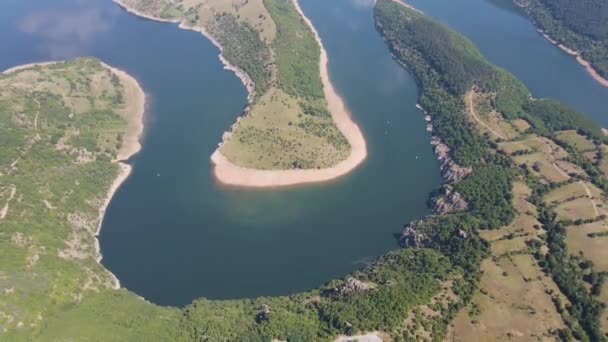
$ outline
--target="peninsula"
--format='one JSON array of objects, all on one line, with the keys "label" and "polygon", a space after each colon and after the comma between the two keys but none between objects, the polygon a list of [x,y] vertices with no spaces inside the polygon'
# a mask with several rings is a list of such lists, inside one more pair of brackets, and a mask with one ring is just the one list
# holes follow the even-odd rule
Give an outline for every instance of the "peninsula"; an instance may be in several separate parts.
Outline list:
[{"label": "peninsula", "polygon": [[362,133],[329,80],[327,55],[318,34],[295,0],[238,0],[222,1],[116,0],[116,2],[131,12],[149,19],[179,23],[181,28],[199,31],[221,49],[221,61],[241,79],[249,92],[248,105],[243,114],[224,136],[218,148],[211,157],[216,179],[223,184],[248,187],[273,187],[325,181],[347,174],[364,161],[367,155],[366,143]]},{"label": "peninsula", "polygon": [[[22,325],[37,327],[47,315],[55,310],[55,306],[80,301],[88,292],[120,287],[119,281],[99,264],[101,257],[96,239],[105,209],[114,193],[130,173],[130,166],[122,162],[140,150],[139,140],[142,133],[145,96],[136,80],[123,71],[109,66],[97,60],[88,58],[64,62],[53,62],[25,65],[9,69],[0,75],[0,111],[2,139],[2,151],[0,159],[0,223],[3,237],[2,249],[11,261],[3,259],[2,268],[6,294],[2,301],[3,310],[10,307],[19,308],[19,311],[3,311],[2,324],[5,329]],[[32,300],[37,303],[33,306],[26,303]]]}]

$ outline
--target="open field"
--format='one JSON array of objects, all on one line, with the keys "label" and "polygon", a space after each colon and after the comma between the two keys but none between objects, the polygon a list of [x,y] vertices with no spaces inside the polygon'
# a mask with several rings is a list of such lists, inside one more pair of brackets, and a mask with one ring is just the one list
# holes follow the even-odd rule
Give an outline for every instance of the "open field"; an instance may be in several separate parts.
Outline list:
[{"label": "open field", "polygon": [[[524,213],[516,216],[512,223],[508,226],[493,230],[485,230],[480,232],[480,236],[486,240],[492,243],[492,249],[495,249],[495,244],[502,245],[510,245],[507,242],[514,238],[531,238],[536,236],[543,231],[537,228],[541,225],[534,216]],[[518,245],[518,242],[513,242],[512,245]],[[495,255],[499,254],[493,253]]]},{"label": "open field", "polygon": [[583,185],[578,182],[574,182],[563,185],[552,191],[545,196],[545,203],[548,205],[555,205],[575,199],[582,197],[587,197],[586,189]]},{"label": "open field", "polygon": [[537,152],[530,154],[526,154],[513,157],[514,162],[518,165],[525,164],[530,171],[546,180],[548,183],[558,183],[566,181],[570,178],[569,177],[564,170],[559,169],[554,163],[553,157],[543,152]]},{"label": "open field", "polygon": [[579,198],[559,204],[553,209],[557,214],[559,219],[564,220],[569,220],[573,221],[579,219],[591,219],[596,217],[597,215],[594,209],[594,206],[592,202],[589,198],[583,197],[584,198]]},{"label": "open field", "polygon": [[[516,180],[513,184],[512,198],[513,206],[519,213],[510,225],[496,230],[480,231],[480,236],[490,242],[491,258],[484,261],[480,291],[476,293],[471,304],[454,320],[447,339],[454,341],[483,340],[554,340],[555,329],[562,329],[569,318],[567,313],[563,316],[558,312],[552,298],[562,306],[569,301],[553,280],[544,273],[531,252],[536,248],[542,254],[551,253],[546,241],[547,233],[536,218],[539,210],[527,200],[533,191],[524,183]],[[569,146],[584,159],[589,160],[605,172],[608,168],[604,158],[597,160],[597,155],[606,153],[605,146],[600,151],[591,139],[572,130],[556,132],[554,142],[550,138],[528,133],[525,137],[513,135],[507,140],[508,130],[503,129],[508,122],[498,114],[488,116],[478,115],[485,110],[477,104],[477,118],[469,111],[469,121],[473,123],[480,134],[490,135],[497,142],[497,149],[511,158],[516,165],[525,165],[528,172],[539,177],[542,183],[552,187],[545,190],[542,200],[545,206],[557,214],[559,220],[579,223],[585,220],[593,220],[606,213],[604,206],[605,196],[580,165],[576,165],[567,150],[557,145],[558,141]],[[608,226],[602,221],[569,226],[566,230],[566,247],[572,256],[581,256],[591,261],[595,272],[608,272],[608,255],[605,247],[608,240]],[[604,313],[599,322],[605,332],[608,325],[608,314]],[[465,96],[465,102],[477,99],[469,92]],[[531,248],[529,243],[533,239],[537,247]],[[589,291],[590,285],[586,284],[585,290]]]},{"label": "open field", "polygon": [[496,262],[489,259],[482,263],[483,274],[480,286],[480,291],[476,293],[470,306],[462,310],[455,320],[448,338],[450,341],[531,340],[553,340],[550,330],[562,328],[564,324],[552,301],[551,297],[545,290],[558,291],[556,285],[540,271],[530,255],[518,255],[510,258],[505,257]]},{"label": "open field", "polygon": [[[349,153],[348,143],[333,123],[330,116],[312,116],[301,113],[300,103],[279,89],[271,89],[253,106],[251,114],[239,120],[238,127],[233,132],[228,140],[221,146],[220,151],[231,161],[241,166],[264,169],[284,169],[297,168],[306,169],[331,167],[341,160],[346,159]],[[313,130],[319,131],[315,134],[309,134]]]},{"label": "open field", "polygon": [[604,220],[577,226],[574,225],[567,228],[567,243],[570,252],[574,255],[582,255],[593,262],[595,270],[602,272],[608,272],[608,224]]},{"label": "open field", "polygon": [[584,170],[579,166],[567,161],[563,160],[557,160],[555,163],[558,168],[562,170],[567,174],[570,176],[576,175],[575,176],[585,177],[587,176]]},{"label": "open field", "polygon": [[[511,140],[519,136],[521,132],[526,130],[527,128],[523,122],[519,121],[517,126],[503,119],[501,115],[493,109],[491,104],[495,96],[491,94],[480,93],[475,91],[469,91],[465,96],[465,103],[468,108],[467,113],[470,121],[474,123],[482,133],[487,133],[493,140]],[[522,131],[518,130],[518,126],[522,128]]]},{"label": "open field", "polygon": [[528,200],[529,196],[531,195],[532,191],[524,182],[520,181],[515,181],[513,184],[513,200],[512,200],[514,208],[521,214],[527,214],[535,217],[537,214],[537,208],[532,204]]},{"label": "open field", "polygon": [[596,147],[592,140],[591,140],[585,136],[579,134],[573,130],[568,130],[566,131],[561,131],[556,133],[556,139],[563,142],[581,152],[585,152],[597,149]]}]

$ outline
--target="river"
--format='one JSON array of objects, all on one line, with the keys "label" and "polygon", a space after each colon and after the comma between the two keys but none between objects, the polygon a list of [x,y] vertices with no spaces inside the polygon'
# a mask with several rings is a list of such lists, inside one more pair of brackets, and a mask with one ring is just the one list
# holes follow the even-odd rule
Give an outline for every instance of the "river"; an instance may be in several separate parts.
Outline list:
[{"label": "river", "polygon": [[[93,55],[116,67],[123,68],[139,80],[147,94],[148,106],[142,152],[132,158],[133,173],[114,197],[108,209],[100,237],[104,265],[118,276],[123,286],[153,302],[164,305],[184,305],[199,297],[218,299],[287,294],[312,288],[363,266],[373,258],[397,246],[396,237],[404,223],[430,213],[426,205],[429,192],[440,185],[438,165],[431,150],[422,115],[414,108],[418,90],[410,74],[393,61],[373,25],[370,0],[300,0],[301,6],[318,30],[330,58],[330,77],[368,140],[369,156],[366,162],[352,174],[331,183],[280,190],[241,190],[218,186],[211,177],[209,157],[226,129],[234,122],[246,103],[246,91],[234,74],[223,69],[217,57],[218,50],[198,33],[178,29],[175,25],[146,21],[128,14],[108,0],[57,0],[52,2],[0,1],[0,43],[5,47],[0,57],[0,70],[22,63]],[[413,5],[471,38],[489,60],[509,70],[525,82],[535,97],[553,97],[573,105],[607,127],[608,90],[595,83],[576,61],[545,41],[519,11],[506,0],[411,0]]]},{"label": "river", "polygon": [[427,15],[439,20],[471,39],[489,61],[509,71],[526,84],[535,98],[554,98],[570,105],[589,116],[603,127],[608,127],[608,89],[595,81],[575,59],[550,43],[540,35],[524,13],[509,0],[460,0],[456,2],[448,0],[408,0],[407,2],[419,9]]},{"label": "river", "polygon": [[184,305],[199,297],[218,299],[288,294],[313,288],[363,266],[375,257],[397,246],[397,237],[404,223],[430,213],[425,203],[429,193],[440,185],[438,164],[433,155],[422,114],[415,109],[417,89],[413,78],[394,62],[374,28],[369,1],[339,0],[335,1],[301,0],[303,9],[317,27],[329,54],[331,79],[362,129],[368,143],[369,156],[365,163],[350,175],[329,183],[282,190],[244,190],[225,188],[216,184],[212,178],[209,159],[223,133],[243,110],[246,100],[245,89],[233,73],[224,70],[217,56],[218,50],[200,34],[180,29],[175,25],[144,20],[128,14],[109,0],[35,2],[5,0],[0,3],[0,41],[5,48],[0,58],[0,69],[35,61],[93,56],[125,70],[138,79],[147,94],[148,106],[142,152],[132,158],[133,173],[116,194],[107,211],[100,236],[103,264],[117,276],[123,286],[152,302],[164,305]]}]

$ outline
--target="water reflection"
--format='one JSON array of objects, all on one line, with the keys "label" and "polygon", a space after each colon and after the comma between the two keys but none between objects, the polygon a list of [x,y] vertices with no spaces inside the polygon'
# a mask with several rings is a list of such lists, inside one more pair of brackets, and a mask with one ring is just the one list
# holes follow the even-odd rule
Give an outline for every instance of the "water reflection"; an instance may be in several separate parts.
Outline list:
[{"label": "water reflection", "polygon": [[19,20],[17,27],[21,32],[32,35],[40,39],[39,51],[53,59],[67,59],[91,54],[94,41],[102,34],[112,30],[118,13],[118,9],[105,9],[89,6],[80,6],[79,8],[61,9],[50,9],[33,12]]}]

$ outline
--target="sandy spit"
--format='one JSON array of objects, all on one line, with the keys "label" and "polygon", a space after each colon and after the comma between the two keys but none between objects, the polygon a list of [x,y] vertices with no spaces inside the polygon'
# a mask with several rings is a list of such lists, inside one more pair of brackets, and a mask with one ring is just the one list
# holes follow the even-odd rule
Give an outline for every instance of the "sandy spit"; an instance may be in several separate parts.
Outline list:
[{"label": "sandy spit", "polygon": [[246,187],[277,187],[328,181],[345,175],[352,171],[367,158],[367,149],[365,140],[359,127],[352,119],[342,99],[336,92],[329,78],[327,54],[316,30],[310,21],[304,14],[296,0],[292,0],[295,7],[312,31],[321,49],[320,64],[320,71],[326,100],[333,119],[336,125],[351,145],[351,152],[347,159],[343,160],[334,167],[322,169],[290,170],[260,170],[241,167],[233,164],[217,150],[210,156],[214,166],[213,172],[216,178],[220,183],[233,186]]}]

